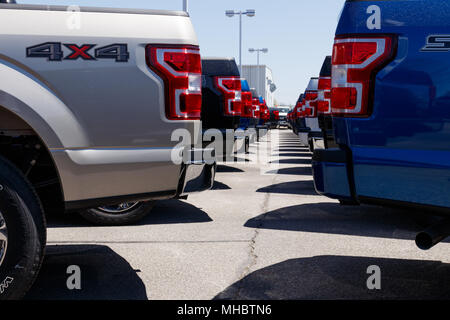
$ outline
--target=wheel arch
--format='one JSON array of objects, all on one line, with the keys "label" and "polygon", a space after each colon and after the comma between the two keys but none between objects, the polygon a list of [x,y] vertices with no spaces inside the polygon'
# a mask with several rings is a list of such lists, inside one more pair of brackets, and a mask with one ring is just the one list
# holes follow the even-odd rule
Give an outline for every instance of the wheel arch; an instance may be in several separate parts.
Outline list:
[{"label": "wheel arch", "polygon": [[[38,132],[26,121],[19,116],[8,109],[4,107],[0,103],[0,137],[4,138],[13,137],[33,137],[38,139],[41,145],[44,150],[45,156],[46,154],[50,160],[51,158],[52,167],[57,175],[58,183],[58,188],[60,191],[63,198],[64,198],[64,190],[62,180],[60,175],[60,171],[51,151],[46,141],[48,141]],[[2,152],[2,148],[0,143],[0,154],[9,160],[17,166],[17,165],[12,159]]]},{"label": "wheel arch", "polygon": [[61,191],[64,198],[64,163],[58,160],[53,152],[73,148],[86,148],[90,144],[82,125],[76,115],[43,78],[33,71],[20,64],[3,58],[0,62],[0,136],[11,135],[34,135],[39,138],[51,158],[60,183]]}]

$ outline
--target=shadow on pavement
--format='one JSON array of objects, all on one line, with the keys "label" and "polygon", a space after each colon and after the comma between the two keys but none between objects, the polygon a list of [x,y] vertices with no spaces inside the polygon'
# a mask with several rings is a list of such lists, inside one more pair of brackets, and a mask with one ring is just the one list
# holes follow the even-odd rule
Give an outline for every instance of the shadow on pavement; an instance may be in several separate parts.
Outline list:
[{"label": "shadow on pavement", "polygon": [[270,163],[288,164],[311,164],[312,161],[311,158],[307,159],[306,158],[304,159],[280,159],[272,162]]},{"label": "shadow on pavement", "polygon": [[303,146],[299,143],[285,143],[281,142],[278,147],[279,149],[290,148],[299,148],[305,150],[305,151],[310,149]]},{"label": "shadow on pavement", "polygon": [[280,153],[274,156],[285,157],[311,157],[311,153],[301,152],[298,152],[294,153]]},{"label": "shadow on pavement", "polygon": [[[332,256],[317,256],[315,257],[289,260],[255,271],[240,281],[234,284],[218,295],[214,299],[281,300],[346,299],[356,300],[401,299],[450,299],[450,265],[437,261],[408,260],[367,257]],[[366,283],[371,274],[367,274],[367,268],[373,265],[379,266],[381,270],[381,290],[369,290]]]},{"label": "shadow on pavement", "polygon": [[303,152],[310,154],[308,149],[303,147],[285,147],[287,148],[282,147],[277,150],[280,152]]},{"label": "shadow on pavement", "polygon": [[[106,246],[94,245],[71,245],[53,246],[47,247],[43,265],[36,282],[28,294],[25,299],[30,300],[147,300],[146,288],[140,277],[138,276],[139,270],[134,270],[130,264],[123,258]],[[81,271],[81,290],[70,290],[67,288],[66,281],[71,274],[66,274],[67,268],[72,265],[79,266]]]},{"label": "shadow on pavement", "polygon": [[[212,220],[208,215],[208,214],[199,208],[187,202],[179,200],[163,200],[157,201],[151,212],[141,221],[136,225],[148,225],[171,224],[194,223],[211,222]],[[49,215],[48,222],[48,228],[82,227],[97,227],[87,222],[76,213],[69,214]]]},{"label": "shadow on pavement", "polygon": [[222,165],[218,165],[217,168],[217,172],[220,173],[233,173],[244,172],[244,170],[230,166]]},{"label": "shadow on pavement", "polygon": [[373,206],[342,206],[337,203],[312,203],[278,209],[248,220],[245,225],[246,227],[264,229],[282,230],[358,236],[411,240],[415,239],[416,233],[421,231],[432,223],[433,217],[424,213]]},{"label": "shadow on pavement", "polygon": [[213,185],[212,190],[229,190],[232,188],[227,185],[216,180]]},{"label": "shadow on pavement", "polygon": [[288,182],[276,184],[266,187],[258,189],[257,192],[266,193],[292,194],[295,195],[310,195],[319,196],[315,190],[313,181],[291,181],[293,182]]},{"label": "shadow on pavement", "polygon": [[303,175],[312,176],[312,168],[310,167],[292,167],[290,168],[283,168],[276,170],[268,171],[267,174],[271,174],[290,175]]}]

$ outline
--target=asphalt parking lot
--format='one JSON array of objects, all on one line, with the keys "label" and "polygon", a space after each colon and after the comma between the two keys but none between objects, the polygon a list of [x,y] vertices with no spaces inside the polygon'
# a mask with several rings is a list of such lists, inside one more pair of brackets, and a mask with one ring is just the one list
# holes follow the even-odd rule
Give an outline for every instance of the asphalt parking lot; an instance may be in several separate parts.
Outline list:
[{"label": "asphalt parking lot", "polygon": [[[283,299],[435,299],[450,297],[450,244],[445,241],[426,253],[417,249],[413,241],[415,234],[427,225],[427,215],[400,210],[372,206],[342,207],[336,202],[315,193],[310,168],[311,155],[299,143],[297,137],[288,130],[275,130],[271,136],[270,154],[275,157],[279,156],[279,169],[252,162],[219,164],[214,190],[192,196],[186,201],[173,200],[159,202],[149,216],[137,226],[121,227],[92,227],[76,216],[49,217],[48,248],[43,267],[36,283],[28,295],[28,299]],[[66,268],[71,265],[77,265],[81,268],[82,290],[69,291],[66,286]],[[366,285],[367,268],[372,265],[380,266],[381,273],[381,290],[369,290]]]}]

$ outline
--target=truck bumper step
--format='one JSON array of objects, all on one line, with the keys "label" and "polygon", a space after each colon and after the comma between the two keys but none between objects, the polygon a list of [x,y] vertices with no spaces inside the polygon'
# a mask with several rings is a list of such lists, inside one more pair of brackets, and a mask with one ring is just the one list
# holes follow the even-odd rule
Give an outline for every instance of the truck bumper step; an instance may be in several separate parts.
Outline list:
[{"label": "truck bumper step", "polygon": [[349,184],[347,155],[345,151],[337,149],[328,149],[326,150],[316,150],[313,156],[312,164],[315,188],[318,193],[331,198],[342,200],[352,200],[352,194],[350,184]]}]

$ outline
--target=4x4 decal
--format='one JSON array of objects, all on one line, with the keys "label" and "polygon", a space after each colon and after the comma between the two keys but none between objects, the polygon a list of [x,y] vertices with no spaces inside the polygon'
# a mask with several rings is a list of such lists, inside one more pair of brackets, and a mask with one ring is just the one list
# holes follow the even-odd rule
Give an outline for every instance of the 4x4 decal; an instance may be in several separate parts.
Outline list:
[{"label": "4x4 decal", "polygon": [[69,55],[64,58],[64,60],[75,60],[79,58],[81,58],[84,60],[96,60],[96,58],[95,58],[88,53],[88,51],[94,47],[95,47],[95,45],[89,44],[85,44],[80,47],[79,47],[75,44],[65,44],[63,45],[72,51]]},{"label": "4x4 decal", "polygon": [[[62,44],[58,42],[47,42],[26,48],[26,56],[32,58],[45,58],[49,61],[75,60],[80,59],[90,61],[94,61],[98,59],[113,59],[117,62],[128,62],[130,56],[127,44],[113,44],[94,49],[94,56],[89,52],[98,45],[94,44],[84,44],[80,46],[76,44]],[[63,46],[70,50],[71,52],[65,55],[63,51]]]}]

